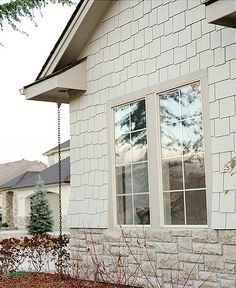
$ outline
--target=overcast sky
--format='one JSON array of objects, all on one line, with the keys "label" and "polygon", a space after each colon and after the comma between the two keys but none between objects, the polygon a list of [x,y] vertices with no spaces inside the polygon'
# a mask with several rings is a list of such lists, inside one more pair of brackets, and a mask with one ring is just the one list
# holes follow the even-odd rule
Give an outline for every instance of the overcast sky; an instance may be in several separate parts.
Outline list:
[{"label": "overcast sky", "polygon": [[[28,84],[32,83],[35,79],[74,10],[76,6],[70,7],[65,7],[58,5],[51,5],[43,9],[43,19],[37,11],[37,28],[30,21],[24,21],[19,27],[26,32],[30,35],[28,37],[5,26],[3,32],[0,32],[0,43],[5,46],[0,48],[0,84],[1,82],[0,95],[0,163],[4,163],[19,160],[23,158],[29,160],[35,160],[42,159],[42,153],[54,147],[57,143],[57,105],[53,103],[34,101],[27,101],[19,94],[19,89]],[[61,106],[62,116],[62,141],[69,139],[69,106],[65,104]]]}]

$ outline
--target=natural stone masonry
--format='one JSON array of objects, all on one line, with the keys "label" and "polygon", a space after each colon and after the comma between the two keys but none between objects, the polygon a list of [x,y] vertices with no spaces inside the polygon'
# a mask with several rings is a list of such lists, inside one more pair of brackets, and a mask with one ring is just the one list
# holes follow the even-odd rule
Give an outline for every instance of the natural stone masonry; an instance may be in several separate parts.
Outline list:
[{"label": "natural stone masonry", "polygon": [[[109,271],[113,269],[115,272],[119,257],[125,260],[126,265],[122,268],[133,272],[137,278],[141,277],[142,272],[137,273],[137,266],[140,264],[144,273],[152,279],[158,275],[160,281],[167,285],[174,281],[184,284],[185,280],[188,278],[188,287],[198,287],[203,283],[203,287],[236,287],[236,231],[214,231],[206,229],[202,230],[188,230],[188,233],[176,233],[176,230],[150,229],[140,229],[115,228],[111,229],[75,229],[71,230],[72,235],[71,248],[73,260],[83,266],[82,261],[88,259],[96,265],[96,257],[98,262]],[[183,251],[183,247],[178,245],[180,243],[187,243],[187,251]],[[145,284],[145,277],[142,278]],[[170,238],[165,237],[168,234]]]}]

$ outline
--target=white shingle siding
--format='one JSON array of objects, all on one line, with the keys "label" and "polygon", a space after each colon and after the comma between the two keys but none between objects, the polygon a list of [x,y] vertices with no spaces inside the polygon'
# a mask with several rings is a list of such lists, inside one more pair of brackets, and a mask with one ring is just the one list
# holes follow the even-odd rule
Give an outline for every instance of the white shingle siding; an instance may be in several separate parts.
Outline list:
[{"label": "white shingle siding", "polygon": [[160,0],[140,1],[115,1],[105,14],[99,26],[92,36],[86,49],[80,57],[87,56],[87,92],[79,97],[75,96],[70,100],[71,112],[71,177],[72,192],[70,210],[70,226],[107,227],[108,223],[107,215],[108,184],[107,143],[108,133],[107,129],[105,105],[107,100],[113,98],[202,69],[208,68],[209,99],[211,130],[212,173],[206,176],[212,178],[212,208],[212,228],[236,228],[236,223],[232,220],[236,215],[234,202],[232,198],[235,192],[224,194],[225,186],[234,189],[235,176],[231,177],[222,174],[224,163],[228,161],[235,150],[236,141],[235,137],[236,127],[235,105],[236,85],[236,30],[208,24],[205,18],[205,7],[197,0],[158,1]]}]

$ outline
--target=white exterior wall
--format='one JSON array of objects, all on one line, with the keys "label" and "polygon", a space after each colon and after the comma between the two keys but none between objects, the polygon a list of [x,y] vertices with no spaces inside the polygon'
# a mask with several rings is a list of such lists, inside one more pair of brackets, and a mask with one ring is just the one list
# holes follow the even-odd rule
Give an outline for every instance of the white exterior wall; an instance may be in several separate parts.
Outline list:
[{"label": "white exterior wall", "polygon": [[[68,225],[72,228],[80,227],[101,228],[108,227],[108,165],[106,100],[117,97],[203,69],[207,69],[208,75],[209,98],[211,129],[211,145],[212,173],[206,177],[212,177],[212,207],[212,228],[223,229],[236,229],[235,194],[236,176],[230,176],[222,173],[225,164],[235,154],[236,134],[235,96],[236,92],[236,30],[208,24],[205,19],[205,5],[200,5],[201,0],[163,0],[142,1],[138,0],[114,1],[83,53],[80,57],[87,56],[87,91],[82,95],[75,95],[71,97],[70,105],[71,139],[71,194],[68,221]],[[224,189],[229,189],[228,194],[224,193]]]},{"label": "white exterior wall", "polygon": [[[29,216],[30,212],[29,208],[29,198],[35,193],[33,187],[28,187],[30,188],[25,188],[17,190],[14,191],[15,199],[16,197],[15,202],[17,206],[16,213],[14,216],[14,221],[19,225],[16,225],[16,227],[23,228],[25,228],[25,221]],[[69,202],[70,188],[69,184],[62,184],[62,216],[65,218],[67,214]],[[50,185],[45,187],[49,193],[50,192],[54,193],[58,195],[58,186],[56,185]],[[58,214],[57,217],[58,219]]]},{"label": "white exterior wall", "polygon": [[[58,152],[54,152],[56,153],[53,153],[49,155],[48,156],[48,165],[51,166],[57,163],[58,163]],[[67,150],[62,150],[61,153],[61,160],[62,160],[70,156],[70,151],[69,149]]]}]

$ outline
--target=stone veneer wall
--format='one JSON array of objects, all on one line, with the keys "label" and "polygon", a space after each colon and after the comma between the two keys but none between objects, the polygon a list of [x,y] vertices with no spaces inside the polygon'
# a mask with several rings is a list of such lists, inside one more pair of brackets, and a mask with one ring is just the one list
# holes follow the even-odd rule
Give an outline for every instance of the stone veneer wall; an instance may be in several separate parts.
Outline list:
[{"label": "stone veneer wall", "polygon": [[[122,229],[127,243],[125,243],[120,228],[112,228],[110,229],[71,229],[72,238],[71,243],[72,260],[79,260],[80,265],[92,262],[90,257],[91,253],[95,256],[93,252],[95,247],[97,257],[105,266],[111,277],[115,269],[115,261],[120,262],[124,269],[128,269],[132,272],[136,271],[137,267],[134,257],[141,263],[141,268],[155,286],[155,274],[151,266],[151,261],[163,287],[170,287],[171,281],[179,278],[179,284],[182,285],[190,273],[187,287],[202,287],[209,288],[211,287],[224,288],[236,287],[236,230],[212,230],[208,229],[200,230],[169,230],[165,229],[161,230],[151,229]],[[147,280],[143,277],[138,279],[144,286],[147,285]],[[95,266],[92,263],[93,271]],[[204,282],[203,286],[200,285]]]}]

